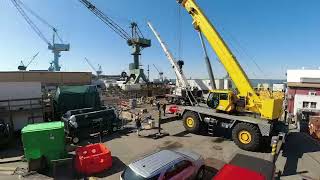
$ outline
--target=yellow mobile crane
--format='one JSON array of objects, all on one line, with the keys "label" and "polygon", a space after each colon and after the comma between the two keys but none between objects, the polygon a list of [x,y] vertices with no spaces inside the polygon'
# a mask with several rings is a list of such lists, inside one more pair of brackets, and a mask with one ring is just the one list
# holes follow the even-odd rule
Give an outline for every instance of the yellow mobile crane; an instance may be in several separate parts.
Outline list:
[{"label": "yellow mobile crane", "polygon": [[283,101],[281,98],[265,97],[260,97],[252,87],[247,76],[237,60],[220,35],[212,24],[208,19],[194,0],[178,0],[178,3],[182,5],[192,17],[194,28],[200,33],[200,37],[204,35],[213,49],[234,83],[237,89],[237,93],[231,90],[212,90],[209,95],[207,102],[207,105],[211,108],[198,106],[188,106],[184,107],[183,116],[183,120],[186,130],[193,132],[197,132],[205,121],[208,125],[208,133],[213,135],[215,127],[221,126],[232,130],[232,140],[241,148],[247,150],[257,150],[261,144],[263,136],[270,137],[274,134],[278,120],[282,113],[282,105]]}]

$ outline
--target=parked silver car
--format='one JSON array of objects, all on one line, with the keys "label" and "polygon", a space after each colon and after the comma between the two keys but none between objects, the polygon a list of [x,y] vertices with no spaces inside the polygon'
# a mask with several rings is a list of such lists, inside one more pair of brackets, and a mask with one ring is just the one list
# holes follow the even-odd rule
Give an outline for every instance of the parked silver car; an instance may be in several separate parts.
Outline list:
[{"label": "parked silver car", "polygon": [[198,154],[194,152],[188,150],[180,149],[175,150],[162,150],[147,156],[132,163],[125,169],[121,175],[120,179],[123,180],[171,180],[198,179],[202,179],[204,172],[204,159]]}]

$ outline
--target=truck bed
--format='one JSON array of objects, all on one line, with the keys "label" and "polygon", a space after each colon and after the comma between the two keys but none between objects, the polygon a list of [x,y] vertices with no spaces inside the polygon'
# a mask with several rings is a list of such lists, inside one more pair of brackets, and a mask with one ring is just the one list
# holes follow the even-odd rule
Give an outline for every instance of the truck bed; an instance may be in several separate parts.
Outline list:
[{"label": "truck bed", "polygon": [[251,116],[239,115],[232,115],[220,112],[216,112],[216,111],[208,107],[206,107],[202,105],[198,106],[187,106],[183,107],[183,111],[188,110],[200,113],[200,114],[204,114],[219,118],[229,119],[231,120],[248,122],[257,124],[270,125],[270,122],[267,120],[259,118],[249,117]]}]

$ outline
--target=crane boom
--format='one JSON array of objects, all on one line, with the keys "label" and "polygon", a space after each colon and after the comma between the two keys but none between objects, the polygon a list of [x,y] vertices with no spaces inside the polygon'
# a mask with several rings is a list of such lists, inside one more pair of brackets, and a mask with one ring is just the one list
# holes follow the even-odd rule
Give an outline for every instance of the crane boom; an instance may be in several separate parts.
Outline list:
[{"label": "crane boom", "polygon": [[[213,49],[234,83],[238,90],[237,98],[239,103],[232,104],[238,108],[244,108],[244,111],[247,111],[255,113],[260,114],[262,118],[269,120],[279,119],[282,111],[282,99],[274,99],[270,97],[262,98],[259,96],[257,94],[250,83],[248,78],[246,74],[240,65],[238,61],[220,35],[213,25],[208,19],[194,0],[178,0],[178,3],[182,5],[193,18],[193,24],[196,30],[200,31],[206,38]],[[219,105],[218,108],[222,107],[222,105]],[[229,108],[230,111],[233,108]]]},{"label": "crane boom", "polygon": [[160,73],[159,69],[154,65],[156,64],[153,64],[154,68],[156,69],[158,73]]},{"label": "crane boom", "polygon": [[177,62],[173,56],[171,52],[170,52],[165,43],[161,38],[159,34],[155,29],[149,21],[148,24],[148,25],[156,37],[160,44],[162,48],[173,68],[177,78],[178,86],[184,88],[186,88],[190,86],[184,74],[183,73],[182,69],[180,69]]},{"label": "crane boom", "polygon": [[38,56],[39,52],[37,52],[31,59],[26,66],[27,67],[32,63],[37,56]]},{"label": "crane boom", "polygon": [[78,0],[84,5],[93,13],[101,20],[110,28],[121,37],[127,41],[131,39],[130,35],[122,28],[109,17],[107,16],[101,11],[95,7],[92,3],[87,0]]},{"label": "crane boom", "polygon": [[97,73],[97,71],[95,67],[91,64],[89,60],[85,57],[85,60],[87,63],[92,69],[93,70]]},{"label": "crane boom", "polygon": [[220,35],[211,22],[207,18],[199,7],[194,0],[180,0],[180,2],[186,9],[193,18],[193,24],[196,29],[201,31],[208,40],[208,41],[226,70],[229,74],[231,79],[232,79],[239,91],[239,96],[246,96],[251,93],[252,100],[259,100],[259,99],[251,85],[248,78],[238,61]]},{"label": "crane boom", "polygon": [[20,5],[20,4],[24,5],[23,4],[20,0],[11,0],[11,1],[14,5],[18,11],[21,15],[26,21],[38,36],[46,43],[47,43],[48,46],[52,46],[50,42],[41,31],[36,25],[29,17]]}]

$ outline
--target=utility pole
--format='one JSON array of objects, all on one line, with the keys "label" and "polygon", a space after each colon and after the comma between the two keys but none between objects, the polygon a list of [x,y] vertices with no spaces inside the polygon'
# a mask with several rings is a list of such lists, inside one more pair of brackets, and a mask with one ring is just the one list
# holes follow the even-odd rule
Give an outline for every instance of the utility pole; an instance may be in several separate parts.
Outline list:
[{"label": "utility pole", "polygon": [[150,68],[148,63],[148,67],[147,65],[148,69],[147,70],[148,81],[150,82]]}]

